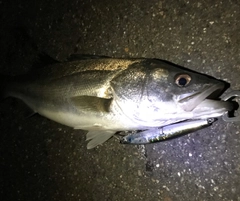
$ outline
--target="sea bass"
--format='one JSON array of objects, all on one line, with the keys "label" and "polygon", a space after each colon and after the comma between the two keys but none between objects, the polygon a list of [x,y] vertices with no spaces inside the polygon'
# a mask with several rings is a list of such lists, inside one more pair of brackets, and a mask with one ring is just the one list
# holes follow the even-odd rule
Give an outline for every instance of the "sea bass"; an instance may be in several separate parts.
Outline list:
[{"label": "sea bass", "polygon": [[25,75],[8,78],[7,81],[1,84],[1,94],[5,97],[15,97],[20,99],[24,102],[35,112],[41,115],[57,122],[74,128],[88,131],[86,140],[90,140],[87,146],[88,150],[106,141],[110,138],[118,131],[124,131],[145,130],[157,128],[190,119],[200,119],[215,118],[221,116],[227,111],[231,110],[232,106],[229,102],[219,100],[219,97],[226,88],[226,83],[222,81],[158,59],[121,59],[94,57],[89,56],[82,59],[73,59],[69,61],[50,65],[40,69],[34,70]]}]

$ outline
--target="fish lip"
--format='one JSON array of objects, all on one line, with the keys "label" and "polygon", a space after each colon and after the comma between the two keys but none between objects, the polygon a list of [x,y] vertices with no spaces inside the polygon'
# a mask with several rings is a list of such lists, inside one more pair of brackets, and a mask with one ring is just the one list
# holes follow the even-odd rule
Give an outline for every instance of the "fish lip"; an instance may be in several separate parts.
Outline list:
[{"label": "fish lip", "polygon": [[216,118],[223,115],[224,113],[228,111],[232,111],[234,109],[234,105],[233,102],[227,101],[217,100],[209,99],[205,99],[198,105],[192,111],[194,118],[209,118],[214,117]]},{"label": "fish lip", "polygon": [[211,85],[207,84],[199,91],[189,95],[186,97],[179,99],[178,102],[180,105],[180,106],[184,111],[189,112],[193,110],[195,108],[203,101],[206,99],[218,99],[224,90],[225,86],[224,84],[220,83],[221,84],[217,84]]}]

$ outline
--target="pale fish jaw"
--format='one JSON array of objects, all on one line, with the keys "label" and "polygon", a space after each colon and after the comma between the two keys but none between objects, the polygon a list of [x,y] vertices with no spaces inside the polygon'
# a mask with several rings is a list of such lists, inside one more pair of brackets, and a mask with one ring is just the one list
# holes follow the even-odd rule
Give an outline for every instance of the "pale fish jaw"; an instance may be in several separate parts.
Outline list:
[{"label": "pale fish jaw", "polygon": [[[220,92],[216,94],[219,94],[224,89],[224,85],[220,84],[217,84],[210,87],[207,85],[200,91],[193,94],[189,94],[186,98],[186,96],[182,98],[182,97],[179,98],[178,103],[179,105],[184,111],[189,112],[193,110],[196,107],[203,101],[212,94],[216,92]],[[217,96],[216,98],[218,98]]]},{"label": "pale fish jaw", "polygon": [[191,111],[194,119],[199,119],[212,118],[216,118],[221,116],[227,112],[233,110],[234,107],[232,102],[225,101],[221,101],[215,100],[206,99],[204,100]]}]

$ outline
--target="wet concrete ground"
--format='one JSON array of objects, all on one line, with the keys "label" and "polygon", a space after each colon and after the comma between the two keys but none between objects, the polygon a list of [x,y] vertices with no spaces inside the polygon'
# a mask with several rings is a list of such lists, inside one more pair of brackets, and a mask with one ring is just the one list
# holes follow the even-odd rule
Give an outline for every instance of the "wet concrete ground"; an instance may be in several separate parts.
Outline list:
[{"label": "wet concrete ground", "polygon": [[[86,150],[85,132],[74,130],[51,121],[38,115],[28,118],[29,110],[22,102],[15,99],[6,99],[0,103],[0,161],[1,169],[0,186],[1,200],[74,200],[95,200],[128,201],[132,200],[189,201],[240,201],[240,123],[227,123],[220,120],[211,127],[176,139],[146,146],[127,146],[119,144],[118,139],[114,138],[93,150]],[[231,83],[231,89],[240,89],[240,11],[240,3],[236,1],[179,1],[167,0],[159,1],[155,0],[147,1],[140,0],[116,1],[105,0],[79,1],[65,1],[24,1],[10,2],[0,1],[0,46],[1,50],[0,61],[0,73],[14,75],[26,72],[39,60],[39,54],[44,53],[58,60],[64,60],[72,53],[104,55],[115,57],[152,57],[164,59],[200,72],[208,74]]]}]

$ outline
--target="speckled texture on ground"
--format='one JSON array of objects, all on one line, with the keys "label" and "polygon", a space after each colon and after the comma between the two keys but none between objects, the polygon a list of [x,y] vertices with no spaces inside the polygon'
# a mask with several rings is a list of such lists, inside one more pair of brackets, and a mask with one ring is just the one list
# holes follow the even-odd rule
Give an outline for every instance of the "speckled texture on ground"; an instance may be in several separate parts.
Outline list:
[{"label": "speckled texture on ground", "polygon": [[[68,128],[37,115],[26,119],[29,110],[23,103],[14,99],[7,99],[1,102],[0,111],[0,164],[1,168],[0,187],[0,194],[1,200],[67,200],[128,201],[132,200],[193,201],[240,201],[240,142],[239,123],[226,123],[220,120],[210,128],[205,129],[183,137],[160,143],[143,146],[128,146],[120,145],[117,139],[113,138],[106,143],[93,150],[86,150],[85,133]],[[1,50],[0,59],[0,72],[14,75],[26,72],[35,63],[39,53],[43,52],[58,60],[65,60],[70,54],[77,53],[104,55],[115,57],[154,57],[168,60],[175,63],[216,77],[231,82],[231,89],[240,89],[240,11],[240,1],[229,0],[223,1],[202,0],[196,1],[153,0],[149,1],[140,0],[114,1],[107,0],[77,1],[27,1],[0,1],[0,46]]]}]

